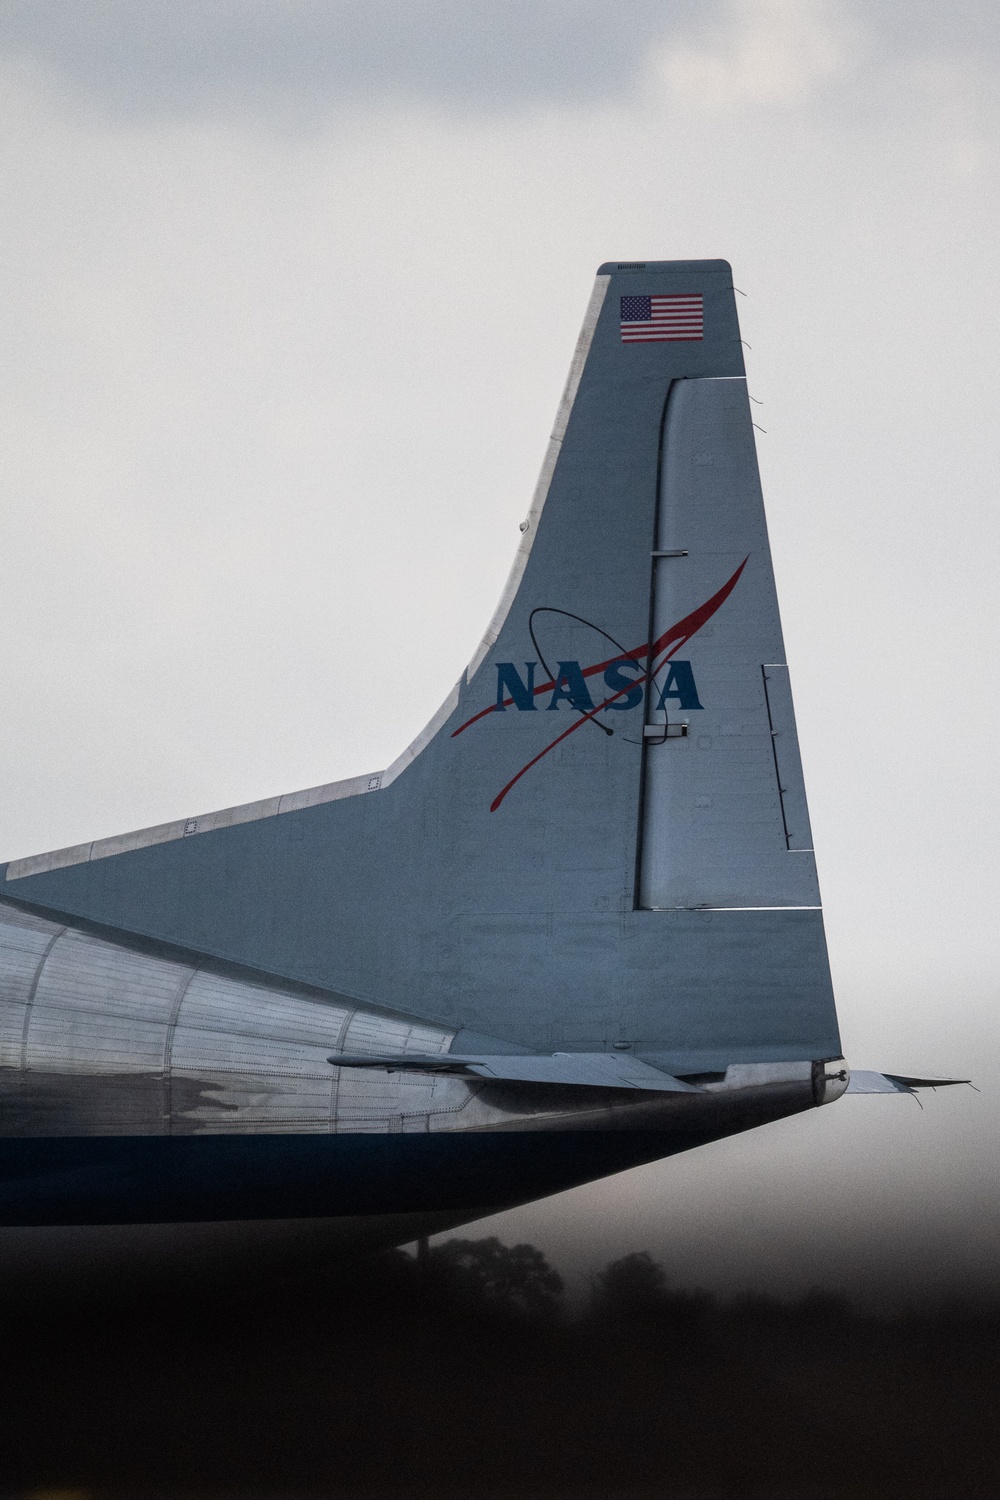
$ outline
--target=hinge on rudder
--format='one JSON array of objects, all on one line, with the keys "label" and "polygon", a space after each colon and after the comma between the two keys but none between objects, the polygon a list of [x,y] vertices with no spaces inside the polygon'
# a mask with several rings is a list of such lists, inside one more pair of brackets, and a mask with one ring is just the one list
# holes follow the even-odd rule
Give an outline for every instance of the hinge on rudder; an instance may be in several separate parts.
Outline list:
[{"label": "hinge on rudder", "polygon": [[654,724],[646,724],[643,729],[643,737],[645,742],[654,745],[662,744],[668,739],[674,739],[687,737],[689,732],[689,725],[686,720],[674,723]]}]

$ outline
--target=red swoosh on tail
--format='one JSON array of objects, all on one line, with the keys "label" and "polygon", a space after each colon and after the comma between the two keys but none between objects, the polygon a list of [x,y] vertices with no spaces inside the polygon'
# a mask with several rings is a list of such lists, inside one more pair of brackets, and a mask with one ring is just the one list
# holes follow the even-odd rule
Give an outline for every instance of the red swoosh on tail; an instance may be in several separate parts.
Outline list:
[{"label": "red swoosh on tail", "polygon": [[[697,610],[680,622],[652,645],[654,658],[674,636],[673,632],[687,626],[692,622],[697,621],[683,639],[689,639],[720,606],[737,582],[748,559],[744,560],[730,580],[709,600]],[[582,676],[587,677],[603,672],[614,662],[639,659],[648,653],[648,643],[644,643],[628,652],[621,653],[583,669]],[[452,732],[451,737],[456,737],[481,719],[496,711],[499,705],[491,704],[473,716]],[[535,686],[533,691],[536,696],[555,688],[554,679]],[[507,697],[504,701],[504,708],[512,705],[513,699]],[[699,619],[703,611],[709,611]],[[645,679],[635,679],[639,683]]]}]

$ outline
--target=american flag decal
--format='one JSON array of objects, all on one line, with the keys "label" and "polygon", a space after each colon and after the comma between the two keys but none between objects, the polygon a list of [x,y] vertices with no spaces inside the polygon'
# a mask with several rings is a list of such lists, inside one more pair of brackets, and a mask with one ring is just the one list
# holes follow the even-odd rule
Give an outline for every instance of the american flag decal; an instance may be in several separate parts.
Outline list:
[{"label": "american flag decal", "polygon": [[700,341],[704,338],[703,319],[703,298],[701,294],[653,294],[621,296],[621,338],[623,343],[679,341]]}]

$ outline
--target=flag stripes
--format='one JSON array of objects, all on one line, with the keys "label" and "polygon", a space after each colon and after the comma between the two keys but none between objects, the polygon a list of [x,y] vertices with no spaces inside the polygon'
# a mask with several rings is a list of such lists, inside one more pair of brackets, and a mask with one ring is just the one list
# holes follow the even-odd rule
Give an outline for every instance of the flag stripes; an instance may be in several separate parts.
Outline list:
[{"label": "flag stripes", "polygon": [[696,341],[704,338],[703,313],[703,298],[701,294],[652,294],[621,297],[621,338],[623,343],[642,343],[672,341]]}]

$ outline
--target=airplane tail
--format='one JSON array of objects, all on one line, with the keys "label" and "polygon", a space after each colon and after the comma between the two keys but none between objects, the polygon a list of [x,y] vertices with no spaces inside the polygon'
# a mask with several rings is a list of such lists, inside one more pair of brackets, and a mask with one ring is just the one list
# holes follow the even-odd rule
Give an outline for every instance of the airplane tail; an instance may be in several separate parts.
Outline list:
[{"label": "airplane tail", "polygon": [[460,1054],[638,1051],[672,1074],[698,1075],[739,1064],[838,1058],[840,1051],[798,747],[766,531],[730,267],[723,261],[616,263],[600,268],[510,582],[467,672],[423,735],[387,771],[7,865],[1,891],[6,898],[333,992],[450,1028]]}]

